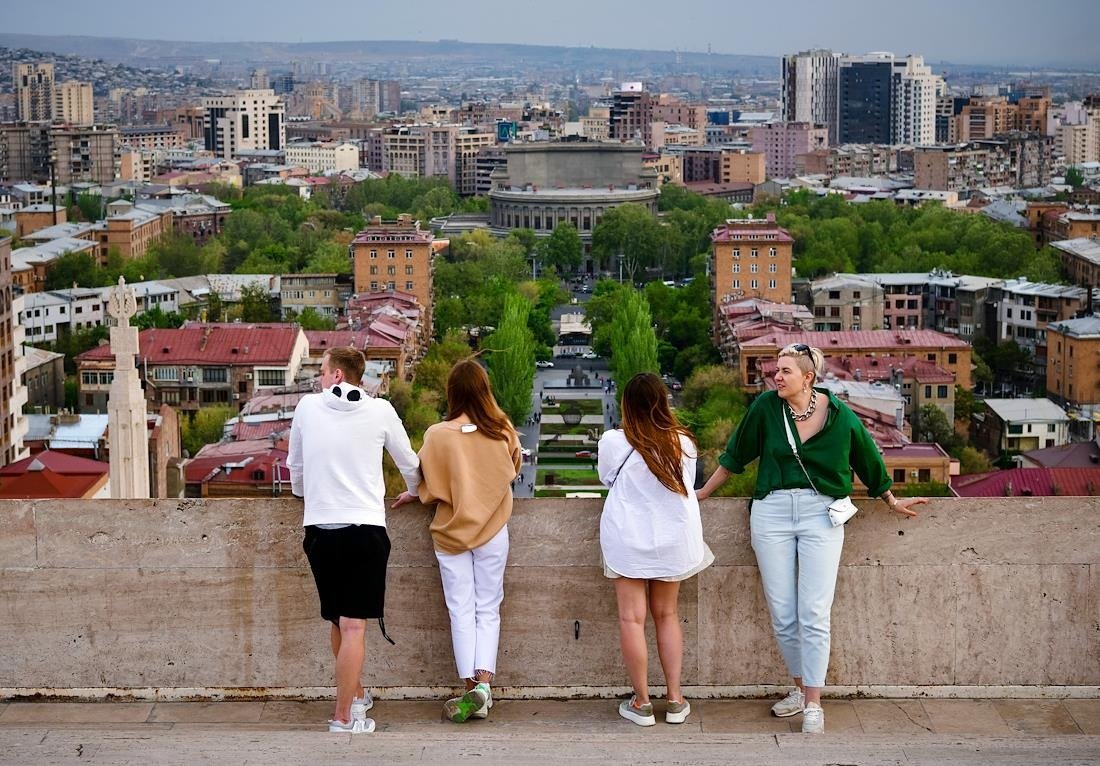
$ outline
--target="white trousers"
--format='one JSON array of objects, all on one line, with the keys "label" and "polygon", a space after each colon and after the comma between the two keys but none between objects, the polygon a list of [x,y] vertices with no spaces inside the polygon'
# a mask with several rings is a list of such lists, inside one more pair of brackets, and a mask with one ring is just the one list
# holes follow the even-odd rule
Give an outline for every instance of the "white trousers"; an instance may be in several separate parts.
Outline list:
[{"label": "white trousers", "polygon": [[484,670],[495,674],[500,626],[499,608],[504,596],[503,581],[509,548],[508,530],[506,525],[493,538],[478,548],[459,554],[450,554],[436,551],[445,598],[450,617],[453,648],[458,676],[463,679],[473,678],[476,670]]}]

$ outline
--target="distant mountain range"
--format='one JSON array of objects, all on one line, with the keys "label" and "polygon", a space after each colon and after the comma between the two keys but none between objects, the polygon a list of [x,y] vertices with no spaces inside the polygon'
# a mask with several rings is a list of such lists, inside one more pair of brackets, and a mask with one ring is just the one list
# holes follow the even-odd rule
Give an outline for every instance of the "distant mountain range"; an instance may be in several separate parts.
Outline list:
[{"label": "distant mountain range", "polygon": [[640,50],[462,42],[457,40],[421,41],[366,41],[289,43],[271,42],[194,42],[74,36],[53,36],[0,33],[0,47],[32,49],[79,56],[147,68],[191,67],[217,61],[227,64],[285,67],[292,61],[326,61],[334,64],[399,65],[408,68],[431,68],[442,65],[537,68],[549,67],[556,71],[570,68],[619,70],[625,67],[656,70],[663,74],[686,73],[736,73],[742,76],[779,76],[779,57]]}]

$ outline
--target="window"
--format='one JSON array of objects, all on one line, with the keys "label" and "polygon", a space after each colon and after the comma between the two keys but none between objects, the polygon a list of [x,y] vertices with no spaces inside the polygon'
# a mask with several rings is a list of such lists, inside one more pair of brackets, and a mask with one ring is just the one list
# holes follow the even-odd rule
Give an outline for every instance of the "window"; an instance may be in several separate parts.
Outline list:
[{"label": "window", "polygon": [[738,279],[734,279],[732,285],[732,286],[735,290],[740,288],[740,280]]},{"label": "window", "polygon": [[391,276],[395,275],[396,273],[396,267],[392,265],[391,265],[387,267],[387,274]]},{"label": "window", "polygon": [[750,257],[753,258],[757,258],[758,256],[758,249],[756,248],[752,248],[750,252]]},{"label": "window", "polygon": [[939,385],[937,389],[937,394],[938,398],[942,399],[946,399],[948,396],[948,386],[944,385]]},{"label": "window", "polygon": [[861,307],[857,306],[855,306],[852,310],[853,317],[860,317],[861,315]]},{"label": "window", "polygon": [[228,382],[228,368],[204,367],[202,377],[203,383],[224,383]]},{"label": "window", "polygon": [[412,275],[414,272],[414,267],[411,265],[407,265],[405,268],[405,274],[408,275]]},{"label": "window", "polygon": [[406,291],[410,291],[410,292],[414,290],[414,282],[410,281],[406,281],[405,286]]},{"label": "window", "polygon": [[918,307],[918,301],[914,300],[908,300],[907,303],[907,308],[911,310],[916,310]]},{"label": "window", "polygon": [[750,266],[750,272],[754,274],[758,272],[758,264],[753,262]]},{"label": "window", "polygon": [[758,280],[754,279],[752,280],[751,281],[750,286],[753,290],[754,289],[758,288]]},{"label": "window", "polygon": [[113,371],[109,372],[103,372],[99,373],[99,385],[110,385],[113,381],[114,372]]},{"label": "window", "polygon": [[769,248],[769,257],[774,257],[778,254],[776,248],[772,247],[773,248]]},{"label": "window", "polygon": [[413,250],[411,249],[406,249],[405,251],[405,255],[406,259],[410,259],[413,258]]},{"label": "window", "polygon": [[85,372],[81,374],[81,379],[82,385],[95,385],[97,382],[97,374],[93,372]]},{"label": "window", "polygon": [[380,284],[376,281],[372,281],[370,284],[371,286],[370,290],[377,290],[379,289],[378,285]]},{"label": "window", "polygon": [[387,251],[387,258],[392,259],[396,258],[395,257],[395,250],[391,249]]},{"label": "window", "polygon": [[929,384],[925,386],[925,391],[924,395],[926,399],[930,399],[932,396],[932,388]]},{"label": "window", "polygon": [[285,384],[286,374],[286,369],[261,369],[257,371],[258,386],[280,386]]},{"label": "window", "polygon": [[926,357],[927,361],[931,362],[935,362],[936,360],[936,355],[933,353],[931,353],[926,355]]},{"label": "window", "polygon": [[769,281],[769,287],[773,289],[777,288],[777,281],[774,279],[770,280]]},{"label": "window", "polygon": [[1009,424],[1007,429],[1009,434],[1017,435],[1021,435],[1023,433],[1023,429],[1022,424]]},{"label": "window", "polygon": [[739,258],[741,253],[739,248],[734,248],[732,251],[732,257],[735,258]]},{"label": "window", "polygon": [[896,483],[905,483],[906,473],[905,469],[901,468],[894,468],[893,471],[893,481]]},{"label": "window", "polygon": [[948,364],[957,364],[957,353],[948,353]]},{"label": "window", "polygon": [[376,275],[378,273],[378,269],[377,265],[372,265],[371,264],[369,273],[372,275]]},{"label": "window", "polygon": [[860,299],[861,297],[861,291],[853,291],[853,299]]},{"label": "window", "polygon": [[777,273],[777,265],[773,263],[768,265],[768,269],[769,273]]},{"label": "window", "polygon": [[740,264],[738,263],[734,263],[732,267],[732,272],[736,274],[739,274],[741,270]]},{"label": "window", "polygon": [[159,381],[171,381],[178,380],[178,368],[174,367],[155,367],[153,373],[154,380]]},{"label": "window", "polygon": [[829,309],[829,317],[840,318],[840,307],[836,306],[830,306]]},{"label": "window", "polygon": [[370,259],[377,259],[378,254],[376,249],[371,249],[369,255]]}]

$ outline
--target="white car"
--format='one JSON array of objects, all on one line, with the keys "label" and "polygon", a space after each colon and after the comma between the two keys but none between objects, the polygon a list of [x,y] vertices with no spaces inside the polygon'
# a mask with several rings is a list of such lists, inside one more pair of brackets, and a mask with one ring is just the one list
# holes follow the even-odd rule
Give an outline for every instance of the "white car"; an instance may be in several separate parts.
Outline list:
[{"label": "white car", "polygon": [[536,367],[541,368],[553,368],[555,364],[551,361],[547,360],[539,360],[535,362]]},{"label": "white car", "polygon": [[597,359],[599,355],[592,351],[586,351],[580,355],[582,359]]}]

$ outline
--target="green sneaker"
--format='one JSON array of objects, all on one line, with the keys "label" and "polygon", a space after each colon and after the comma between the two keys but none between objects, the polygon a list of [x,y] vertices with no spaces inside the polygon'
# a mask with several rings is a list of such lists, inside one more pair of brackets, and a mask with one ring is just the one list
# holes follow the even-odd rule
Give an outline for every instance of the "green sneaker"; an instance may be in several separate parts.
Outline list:
[{"label": "green sneaker", "polygon": [[618,708],[620,716],[640,726],[653,726],[656,722],[653,710],[652,702],[636,705],[636,695],[627,700],[623,700],[620,704]]},{"label": "green sneaker", "polygon": [[460,697],[450,699],[444,705],[444,716],[455,723],[463,723],[488,703],[490,693],[487,685],[479,684]]}]

